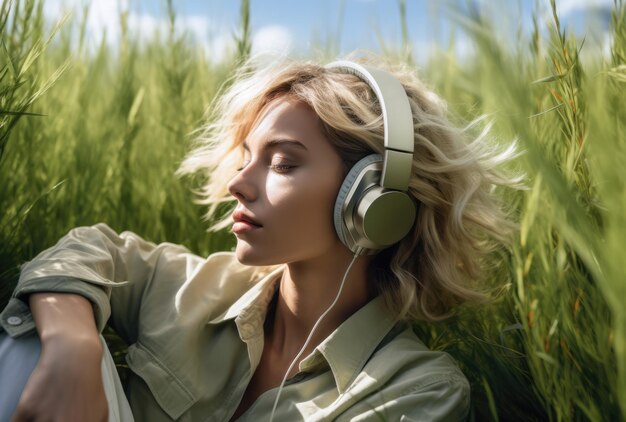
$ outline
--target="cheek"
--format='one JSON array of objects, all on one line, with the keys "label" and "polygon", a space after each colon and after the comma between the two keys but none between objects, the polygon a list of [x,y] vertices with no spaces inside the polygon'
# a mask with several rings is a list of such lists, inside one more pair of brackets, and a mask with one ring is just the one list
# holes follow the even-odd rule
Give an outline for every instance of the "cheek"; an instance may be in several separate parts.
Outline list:
[{"label": "cheek", "polygon": [[305,177],[298,181],[294,180],[290,183],[284,183],[271,186],[272,181],[268,179],[268,201],[270,205],[276,212],[274,221],[289,230],[297,230],[302,240],[310,240],[334,233],[334,228],[332,218],[333,209],[339,185],[335,180],[320,180],[316,182],[314,177]]}]

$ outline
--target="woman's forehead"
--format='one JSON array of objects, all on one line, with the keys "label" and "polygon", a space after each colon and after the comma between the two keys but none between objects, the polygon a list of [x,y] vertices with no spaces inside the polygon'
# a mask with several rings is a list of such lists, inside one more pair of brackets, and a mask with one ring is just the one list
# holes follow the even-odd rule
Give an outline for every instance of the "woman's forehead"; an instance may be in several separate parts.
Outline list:
[{"label": "woman's forehead", "polygon": [[252,150],[261,146],[261,143],[268,143],[272,146],[283,145],[295,147],[306,151],[315,148],[321,139],[325,139],[319,117],[307,104],[293,99],[279,98],[268,104],[262,112],[256,123],[240,145],[246,150]]}]

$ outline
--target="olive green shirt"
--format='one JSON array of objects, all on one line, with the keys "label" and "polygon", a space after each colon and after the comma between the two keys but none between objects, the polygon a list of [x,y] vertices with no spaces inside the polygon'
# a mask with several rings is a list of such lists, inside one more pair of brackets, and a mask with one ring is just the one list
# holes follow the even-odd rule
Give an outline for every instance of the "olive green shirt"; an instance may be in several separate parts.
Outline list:
[{"label": "olive green shirt", "polygon": [[[126,391],[136,421],[228,421],[233,415],[260,360],[264,342],[263,327],[268,306],[275,294],[284,265],[256,281],[253,276],[254,268],[240,264],[231,252],[214,253],[205,259],[194,255],[181,246],[168,243],[155,245],[128,231],[119,235],[104,224],[74,229],[54,246],[23,266],[20,279],[12,298],[0,317],[2,327],[13,337],[31,333],[35,327],[25,298],[29,293],[46,291],[78,293],[93,302],[96,324],[101,331],[107,322],[130,345],[126,359],[131,370]],[[301,362],[298,374],[288,380],[281,394],[274,421],[450,421],[465,420],[469,407],[469,384],[447,353],[428,350],[409,326],[394,321],[379,297],[371,301],[350,317]],[[275,388],[262,394],[238,421],[268,421],[277,392]]]}]

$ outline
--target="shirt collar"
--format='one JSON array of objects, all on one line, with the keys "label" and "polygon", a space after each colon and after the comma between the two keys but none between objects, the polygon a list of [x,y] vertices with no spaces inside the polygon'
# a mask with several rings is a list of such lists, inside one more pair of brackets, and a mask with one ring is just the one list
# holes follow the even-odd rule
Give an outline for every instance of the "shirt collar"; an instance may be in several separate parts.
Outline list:
[{"label": "shirt collar", "polygon": [[240,333],[242,340],[246,341],[255,336],[263,332],[263,326],[268,305],[274,295],[285,267],[284,265],[273,270],[256,283],[237,300],[221,315],[209,321],[208,324],[218,324],[228,320],[234,319]]},{"label": "shirt collar", "polygon": [[[382,296],[378,296],[362,307],[345,321],[320,344],[316,348],[313,353],[304,359],[300,364],[300,371],[308,371],[318,366],[320,362],[326,361],[333,374],[339,393],[343,393],[360,372],[383,339],[398,321],[386,310]],[[277,268],[265,276],[243,295],[220,316],[210,321],[209,324],[217,324],[234,318],[242,340],[247,341],[255,337],[263,335],[263,327],[268,306],[274,295],[285,267],[284,265]]]},{"label": "shirt collar", "polygon": [[346,320],[317,347],[314,353],[301,362],[300,369],[305,370],[310,366],[314,366],[319,360],[319,352],[328,364],[333,374],[339,393],[343,393],[358,375],[383,339],[397,322],[386,309],[382,296],[378,296],[365,305]]}]

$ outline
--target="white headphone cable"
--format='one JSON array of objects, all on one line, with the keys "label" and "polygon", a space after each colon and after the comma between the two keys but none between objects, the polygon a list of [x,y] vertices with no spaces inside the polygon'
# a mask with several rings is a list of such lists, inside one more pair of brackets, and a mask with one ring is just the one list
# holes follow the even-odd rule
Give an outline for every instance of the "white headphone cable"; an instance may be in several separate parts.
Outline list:
[{"label": "white headphone cable", "polygon": [[337,294],[334,300],[328,308],[322,314],[312,328],[304,344],[296,356],[291,363],[284,376],[279,387],[273,406],[269,422],[273,422],[275,411],[283,388],[289,374],[308,345],[320,323],[323,319],[337,303],[342,291],[349,272],[357,257],[360,255],[361,249],[359,248],[355,254],[346,271],[342,280]]}]

